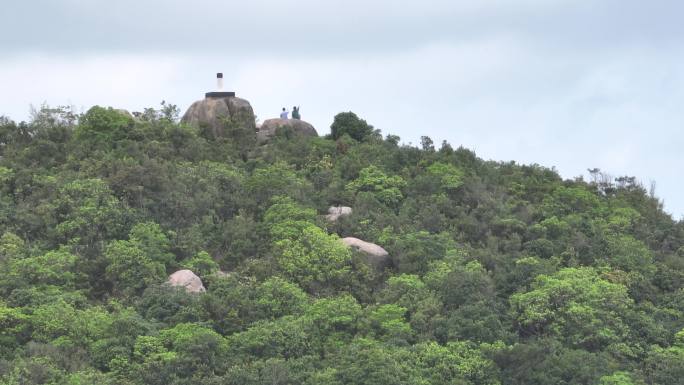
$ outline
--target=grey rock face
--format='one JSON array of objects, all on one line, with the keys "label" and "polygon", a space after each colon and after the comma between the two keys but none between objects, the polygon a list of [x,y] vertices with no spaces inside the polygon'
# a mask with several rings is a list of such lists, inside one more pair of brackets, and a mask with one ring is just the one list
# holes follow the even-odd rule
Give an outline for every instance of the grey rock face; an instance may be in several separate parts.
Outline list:
[{"label": "grey rock face", "polygon": [[224,136],[224,129],[227,121],[250,133],[256,133],[256,128],[254,112],[249,102],[243,99],[235,97],[220,97],[218,98],[210,97],[193,103],[182,117],[181,121],[188,124],[196,126],[206,125],[210,127],[215,137]]},{"label": "grey rock face", "polygon": [[340,217],[347,216],[352,214],[352,209],[351,207],[343,206],[332,206],[328,209],[328,213],[325,218],[329,221],[333,222],[337,221]]},{"label": "grey rock face", "polygon": [[314,136],[318,136],[317,132],[311,124],[302,120],[296,119],[284,119],[276,118],[266,120],[263,122],[257,134],[257,141],[260,143],[264,143],[274,136],[281,130],[288,130],[295,135]]},{"label": "grey rock face", "polygon": [[201,293],[206,291],[200,278],[190,270],[184,269],[176,272],[170,275],[167,283],[173,286],[180,286],[184,287],[187,292],[192,293]]},{"label": "grey rock face", "polygon": [[391,260],[387,251],[383,248],[381,246],[352,237],[347,237],[340,240],[345,244],[350,247],[365,254],[367,258],[367,262],[380,271],[391,264]]}]

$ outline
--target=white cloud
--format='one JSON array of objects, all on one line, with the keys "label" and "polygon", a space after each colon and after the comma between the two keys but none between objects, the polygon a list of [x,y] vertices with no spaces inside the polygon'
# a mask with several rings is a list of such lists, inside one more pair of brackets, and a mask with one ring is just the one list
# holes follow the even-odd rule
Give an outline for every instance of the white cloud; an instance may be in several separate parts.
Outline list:
[{"label": "white cloud", "polygon": [[93,105],[111,105],[123,108],[139,109],[157,104],[164,98],[176,92],[175,83],[182,74],[181,68],[183,60],[177,58],[137,55],[102,55],[87,57],[63,57],[51,55],[36,54],[19,56],[7,61],[0,61],[0,83],[9,91],[0,95],[0,115],[7,115],[15,119],[23,120],[27,118],[29,105],[38,105],[44,102],[53,105],[72,105],[78,108],[88,108]]},{"label": "white cloud", "polygon": [[65,2],[43,1],[43,8],[14,1],[7,9],[8,14],[30,15],[40,27],[22,36],[6,40],[27,21],[17,16],[0,26],[0,42],[8,51],[0,61],[0,85],[10,92],[0,93],[0,113],[24,120],[30,103],[71,104],[85,108],[98,103],[137,111],[165,99],[184,108],[213,87],[213,73],[224,71],[227,85],[252,102],[259,119],[274,117],[283,106],[301,105],[303,116],[325,134],[336,112],[352,110],[382,130],[414,143],[423,135],[475,149],[482,158],[556,166],[565,178],[582,174],[590,167],[599,167],[615,175],[632,174],[646,182],[655,179],[668,211],[684,215],[684,200],[679,192],[684,186],[674,166],[684,161],[684,109],[684,61],[681,39],[684,29],[676,18],[684,6],[673,1],[657,0],[648,4],[635,1],[504,0],[470,1],[435,0],[426,2],[404,1],[255,1],[238,3],[203,0],[189,5],[178,0],[139,3],[132,0],[91,2],[72,0]]}]

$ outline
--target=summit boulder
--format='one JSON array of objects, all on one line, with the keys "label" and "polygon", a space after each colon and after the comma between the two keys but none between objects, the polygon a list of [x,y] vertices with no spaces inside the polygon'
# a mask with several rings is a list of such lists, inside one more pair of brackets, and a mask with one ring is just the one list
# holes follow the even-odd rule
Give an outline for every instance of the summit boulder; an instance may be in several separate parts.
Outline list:
[{"label": "summit boulder", "polygon": [[206,97],[205,99],[194,102],[188,109],[181,119],[182,122],[198,127],[204,126],[209,127],[215,137],[224,137],[226,128],[232,126],[252,135],[256,133],[255,115],[251,105],[247,100],[231,96],[232,97]]}]

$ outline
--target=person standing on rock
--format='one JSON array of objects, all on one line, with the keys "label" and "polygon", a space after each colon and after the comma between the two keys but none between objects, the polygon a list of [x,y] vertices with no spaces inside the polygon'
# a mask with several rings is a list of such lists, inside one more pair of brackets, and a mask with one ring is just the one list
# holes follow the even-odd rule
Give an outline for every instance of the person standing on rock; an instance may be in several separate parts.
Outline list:
[{"label": "person standing on rock", "polygon": [[280,118],[283,119],[288,119],[288,116],[289,112],[287,111],[285,107],[283,107],[282,112],[280,114]]},{"label": "person standing on rock", "polygon": [[299,111],[299,107],[295,106],[293,106],[292,115],[292,119],[295,119],[300,120],[301,118]]}]

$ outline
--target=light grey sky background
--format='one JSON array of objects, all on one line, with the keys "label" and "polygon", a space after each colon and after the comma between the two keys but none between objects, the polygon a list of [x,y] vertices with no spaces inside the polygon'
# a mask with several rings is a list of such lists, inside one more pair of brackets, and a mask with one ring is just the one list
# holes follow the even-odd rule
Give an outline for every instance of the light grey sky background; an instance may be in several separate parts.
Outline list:
[{"label": "light grey sky background", "polygon": [[226,86],[251,102],[260,120],[275,117],[283,106],[301,105],[302,117],[314,124],[321,134],[327,133],[335,113],[352,110],[385,133],[398,134],[404,142],[418,143],[421,135],[469,148],[485,159],[534,163],[556,168],[566,178],[587,174],[586,169],[597,167],[615,176],[633,175],[647,185],[656,180],[656,193],[676,220],[684,216],[684,181],[681,170],[684,155],[684,2],[673,0],[413,0],[262,0],[238,1],[199,0],[189,1],[93,0],[0,0],[0,113],[18,121],[28,119],[30,104],[70,104],[83,111],[96,104],[136,110],[158,105],[162,99],[177,104],[183,110],[214,87],[215,72],[224,72]]}]

